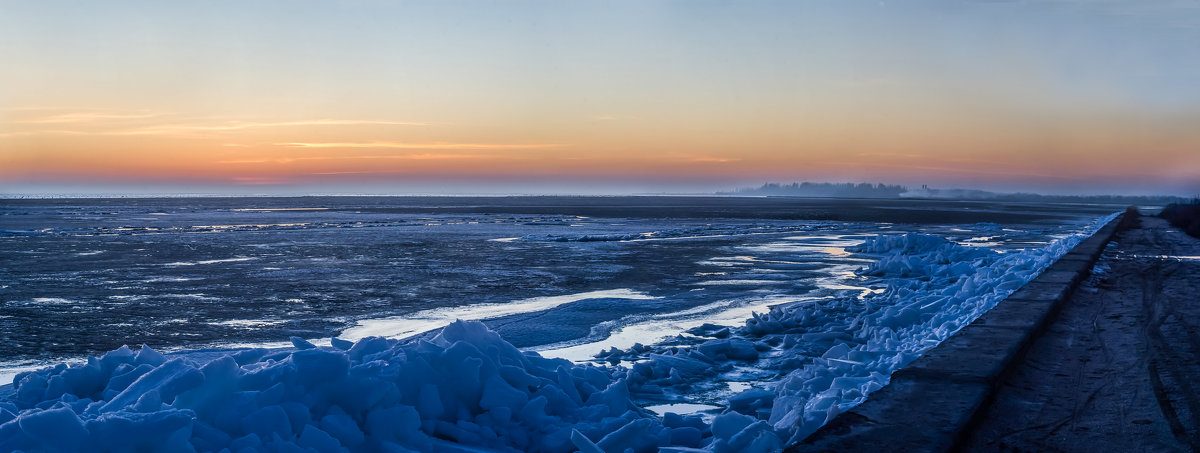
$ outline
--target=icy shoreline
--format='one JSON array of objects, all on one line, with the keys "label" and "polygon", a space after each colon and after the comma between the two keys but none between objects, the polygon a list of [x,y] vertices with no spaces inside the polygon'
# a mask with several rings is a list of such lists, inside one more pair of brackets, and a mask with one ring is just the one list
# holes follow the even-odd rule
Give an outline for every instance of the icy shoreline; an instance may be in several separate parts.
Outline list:
[{"label": "icy shoreline", "polygon": [[[370,337],[353,344],[336,339],[332,348],[317,348],[297,338],[294,352],[251,349],[205,362],[183,356],[169,359],[145,347],[137,353],[123,348],[82,365],[57,367],[19,374],[6,396],[0,387],[0,449],[100,449],[143,445],[169,449],[210,451],[297,446],[321,451],[433,449],[470,451],[474,448],[526,451],[651,451],[671,445],[670,451],[770,451],[804,437],[887,382],[891,373],[970,322],[1034,276],[1112,217],[1106,217],[1083,232],[1038,249],[1005,253],[959,245],[931,235],[877,236],[853,251],[880,257],[862,272],[887,281],[888,290],[858,299],[836,299],[777,307],[736,329],[702,326],[674,343],[610,351],[603,356],[616,361],[637,360],[631,368],[582,365],[520,351],[481,324],[456,322],[428,341],[401,342]],[[653,416],[632,402],[652,396],[667,399],[710,386],[719,376],[749,366],[780,378],[768,389],[749,389],[730,399],[727,411],[709,423],[697,416]]]}]

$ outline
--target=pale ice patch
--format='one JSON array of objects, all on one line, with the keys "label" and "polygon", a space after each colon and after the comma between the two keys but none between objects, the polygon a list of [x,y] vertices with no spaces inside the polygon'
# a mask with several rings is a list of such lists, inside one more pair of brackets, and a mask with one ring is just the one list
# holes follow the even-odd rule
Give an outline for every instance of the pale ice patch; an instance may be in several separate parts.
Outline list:
[{"label": "pale ice patch", "polygon": [[871,287],[852,284],[862,279],[853,271],[833,271],[832,277],[828,277],[816,279],[815,283],[818,288],[835,291],[858,291],[859,295],[856,297],[860,300],[873,294],[880,294],[886,291],[886,287],[880,286]]},{"label": "pale ice patch", "polygon": [[[0,386],[12,384],[15,377],[19,374],[25,372],[30,372],[42,369],[54,364],[64,362],[61,360],[45,360],[47,361],[28,362],[30,361],[0,363]],[[74,362],[65,362],[69,364]]]},{"label": "pale ice patch", "polygon": [[77,302],[68,299],[56,297],[36,297],[32,299],[32,305],[69,305]]},{"label": "pale ice patch", "polygon": [[1163,260],[1176,260],[1185,261],[1196,260],[1200,260],[1200,256],[1174,255],[1128,255],[1132,258],[1152,259]]},{"label": "pale ice patch", "polygon": [[597,354],[611,348],[626,349],[638,344],[653,344],[704,324],[735,326],[742,323],[754,313],[769,310],[771,306],[818,299],[809,299],[780,295],[770,295],[763,297],[727,299],[675,312],[650,315],[632,315],[616,320],[603,322],[592,328],[592,333],[583,342],[575,341],[539,346],[531,349],[546,357],[562,358],[578,363],[591,362]]},{"label": "pale ice patch", "polygon": [[681,415],[686,415],[709,412],[714,412],[709,415],[715,415],[715,411],[723,409],[721,406],[693,403],[668,403],[666,404],[661,404],[644,406],[644,408],[656,414],[661,415],[669,412]]},{"label": "pale ice patch", "polygon": [[772,280],[750,279],[731,279],[729,280],[712,280],[697,282],[693,285],[704,286],[737,285],[759,285],[780,284],[791,283],[790,281],[784,280]]},{"label": "pale ice patch", "polygon": [[1003,245],[1003,242],[999,236],[979,236],[965,239],[957,242],[960,245],[972,247],[977,247],[994,248]]},{"label": "pale ice patch", "polygon": [[202,293],[185,293],[179,294],[173,293],[171,294],[161,294],[154,297],[166,298],[185,299],[190,299],[208,301],[216,301],[222,298],[212,296]]},{"label": "pale ice patch", "polygon": [[859,291],[858,299],[862,299],[873,294],[881,294],[886,291],[886,288],[874,288],[859,286],[840,284],[829,284],[827,285],[821,285],[822,288],[834,290],[848,290]]},{"label": "pale ice patch", "polygon": [[209,225],[195,225],[190,228],[195,229],[211,229],[220,230],[243,229],[255,228],[282,227],[306,226],[310,223],[272,223],[270,224],[231,224]]},{"label": "pale ice patch", "polygon": [[234,320],[229,320],[209,323],[212,325],[245,328],[249,329],[281,324],[284,321],[255,320],[236,319]]},{"label": "pale ice patch", "polygon": [[754,252],[778,254],[783,253],[812,253],[826,255],[837,258],[844,258],[853,255],[844,248],[850,245],[840,246],[825,244],[807,244],[779,242],[766,244],[759,246],[751,246],[743,247],[740,249]]},{"label": "pale ice patch", "polygon": [[487,303],[425,310],[407,315],[386,318],[362,320],[356,326],[344,331],[340,337],[352,340],[373,336],[392,338],[404,338],[438,328],[457,320],[483,320],[525,313],[547,310],[561,305],[588,299],[614,299],[649,300],[659,298],[641,292],[628,289],[614,289],[555,296],[536,297],[505,303]]},{"label": "pale ice patch", "polygon": [[202,265],[222,263],[249,261],[259,259],[256,257],[237,257],[235,258],[216,259],[210,260],[204,260],[192,262],[175,262],[164,264],[164,266],[170,266],[174,267],[179,266],[187,266]]},{"label": "pale ice patch", "polygon": [[241,208],[231,209],[232,211],[247,212],[261,212],[284,211],[320,211],[327,210],[330,208],[320,207],[297,207],[295,208]]},{"label": "pale ice patch", "polygon": [[751,389],[752,387],[751,383],[741,382],[735,382],[731,381],[726,383],[730,391],[736,393]]},{"label": "pale ice patch", "polygon": [[178,277],[154,277],[142,281],[148,283],[173,282],[184,282],[188,281],[199,280],[198,278]]},{"label": "pale ice patch", "polygon": [[153,297],[149,295],[142,295],[114,295],[108,296],[109,299],[120,300],[144,300]]}]

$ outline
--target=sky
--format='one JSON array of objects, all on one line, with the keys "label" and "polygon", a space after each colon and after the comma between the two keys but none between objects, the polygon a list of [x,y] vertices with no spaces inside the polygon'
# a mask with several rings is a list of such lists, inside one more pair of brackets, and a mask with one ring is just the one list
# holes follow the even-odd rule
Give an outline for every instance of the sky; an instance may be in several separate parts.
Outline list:
[{"label": "sky", "polygon": [[295,1],[215,2],[0,0],[0,193],[544,193],[702,192],[789,181],[865,182],[1052,193],[1200,194],[1200,0],[854,1],[721,2],[711,1]]}]

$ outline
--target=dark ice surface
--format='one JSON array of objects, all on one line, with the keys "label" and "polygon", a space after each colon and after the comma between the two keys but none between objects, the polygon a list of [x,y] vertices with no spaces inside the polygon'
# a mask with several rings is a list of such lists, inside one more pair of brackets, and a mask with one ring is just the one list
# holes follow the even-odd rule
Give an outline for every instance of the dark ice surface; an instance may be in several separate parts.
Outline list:
[{"label": "dark ice surface", "polygon": [[963,243],[1003,250],[1037,246],[1074,231],[1092,219],[1121,209],[1115,206],[937,201],[711,197],[376,197],[0,199],[0,345],[0,366],[100,353],[125,344],[147,344],[165,350],[285,341],[291,336],[329,338],[370,319],[399,317],[443,307],[504,304],[531,298],[619,290],[642,294],[645,298],[596,298],[529,313],[510,314],[488,321],[505,338],[522,347],[568,342],[620,326],[620,322],[740,300],[751,294],[762,300],[861,290],[871,283],[849,273],[864,260],[838,251],[872,234],[915,231],[939,234]]}]

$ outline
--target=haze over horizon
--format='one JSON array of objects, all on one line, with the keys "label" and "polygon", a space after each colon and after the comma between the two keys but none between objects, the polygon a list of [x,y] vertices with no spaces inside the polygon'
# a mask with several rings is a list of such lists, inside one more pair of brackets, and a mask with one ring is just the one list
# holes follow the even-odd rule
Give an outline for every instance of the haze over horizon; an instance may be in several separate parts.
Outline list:
[{"label": "haze over horizon", "polygon": [[812,181],[861,182],[1060,194],[1160,194],[1194,196],[1200,190],[1200,2],[1182,1],[1045,1],[724,3],[720,2],[275,2],[238,3],[2,1],[0,39],[0,193],[582,193],[711,192],[772,182]]}]

